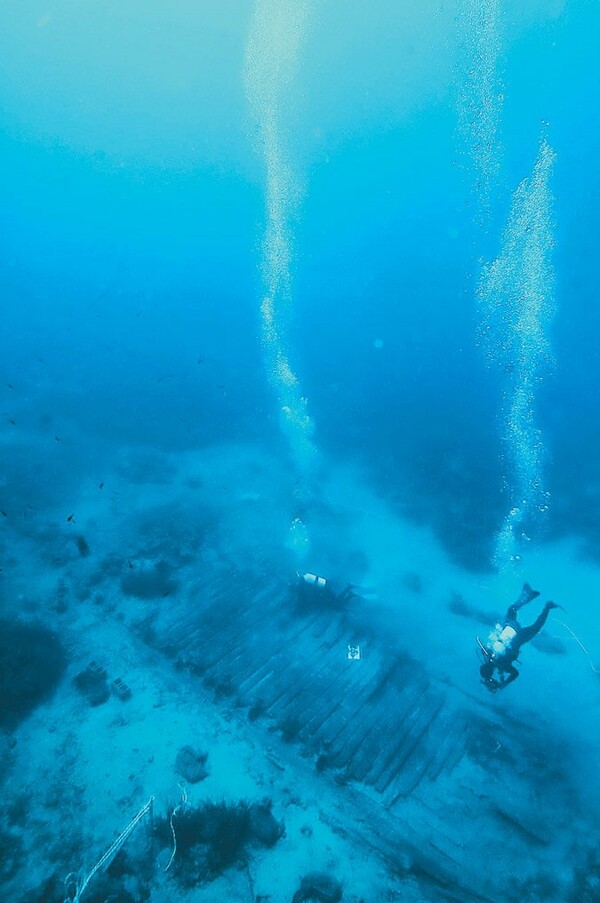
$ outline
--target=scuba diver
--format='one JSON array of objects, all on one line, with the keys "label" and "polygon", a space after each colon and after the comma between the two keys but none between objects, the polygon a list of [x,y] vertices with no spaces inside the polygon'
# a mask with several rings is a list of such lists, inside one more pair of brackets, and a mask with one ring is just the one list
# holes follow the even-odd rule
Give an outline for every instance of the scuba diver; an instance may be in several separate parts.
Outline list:
[{"label": "scuba diver", "polygon": [[[518,658],[522,646],[536,635],[544,625],[551,609],[562,607],[551,601],[546,602],[542,611],[532,625],[523,627],[518,623],[517,614],[520,608],[541,594],[525,583],[518,600],[509,607],[506,613],[503,624],[498,623],[485,644],[477,637],[477,641],[484,660],[480,668],[482,682],[490,692],[497,692],[518,678],[519,672],[513,664]],[[498,678],[493,677],[497,669]]]},{"label": "scuba diver", "polygon": [[304,607],[329,608],[343,609],[348,602],[359,599],[359,594],[355,592],[358,588],[349,583],[343,586],[337,585],[327,578],[311,573],[303,573],[297,572],[294,584],[298,600]]}]

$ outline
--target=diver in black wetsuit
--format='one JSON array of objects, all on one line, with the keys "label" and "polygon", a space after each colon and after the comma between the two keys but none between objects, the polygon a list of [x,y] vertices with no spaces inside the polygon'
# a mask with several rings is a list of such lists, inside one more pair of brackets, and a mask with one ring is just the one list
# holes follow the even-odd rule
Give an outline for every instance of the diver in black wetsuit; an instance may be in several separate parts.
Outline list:
[{"label": "diver in black wetsuit", "polygon": [[359,598],[353,584],[336,585],[330,580],[312,573],[303,573],[297,572],[294,584],[298,600],[306,607],[331,608],[341,609],[348,603]]},{"label": "diver in black wetsuit", "polygon": [[[485,660],[480,669],[481,680],[488,690],[495,692],[516,680],[519,674],[513,663],[517,660],[522,646],[536,635],[543,627],[551,609],[561,607],[551,601],[547,602],[535,622],[529,626],[523,627],[518,623],[517,616],[519,609],[540,595],[525,582],[519,599],[508,608],[503,625],[497,624],[485,645],[478,639],[479,646]],[[493,677],[496,670],[498,671],[498,678]]]}]

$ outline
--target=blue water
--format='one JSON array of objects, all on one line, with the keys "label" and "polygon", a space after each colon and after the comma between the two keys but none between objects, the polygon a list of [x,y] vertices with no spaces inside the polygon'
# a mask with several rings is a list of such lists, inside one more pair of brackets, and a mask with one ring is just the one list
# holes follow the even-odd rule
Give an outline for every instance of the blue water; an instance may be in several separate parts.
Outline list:
[{"label": "blue water", "polygon": [[[288,468],[302,519],[319,495],[319,455],[329,469],[358,463],[369,486],[398,515],[432,530],[452,560],[476,576],[496,573],[498,531],[512,506],[515,483],[503,435],[502,408],[508,370],[493,366],[480,340],[477,295],[483,264],[497,260],[516,189],[531,174],[543,139],[557,155],[549,180],[553,315],[542,329],[550,351],[539,366],[532,406],[540,441],[540,474],[548,510],[532,514],[526,528],[532,543],[575,538],[590,560],[600,560],[600,491],[598,245],[600,240],[599,5],[595,0],[490,0],[479,8],[498,11],[494,80],[498,132],[490,141],[494,170],[484,217],[472,134],[464,118],[473,48],[473,3],[401,0],[339,4],[257,2],[281,28],[256,24],[254,0],[57,2],[5,3],[0,4],[0,291],[2,302],[0,377],[2,444],[0,503],[9,528],[33,505],[39,511],[65,505],[85,481],[101,481],[116,456],[133,448],[181,454],[225,442],[261,446]],[[281,156],[295,186],[281,203],[288,263],[274,266],[288,288],[272,292],[282,327],[269,339],[261,313],[268,265],[269,185],[276,196],[289,189],[284,177],[269,183],[269,116],[273,114]],[[248,41],[254,27],[266,53],[248,76]],[[298,46],[287,47],[286,9],[305,12],[292,29]],[[290,391],[274,363],[282,353],[296,381]],[[259,84],[252,108],[252,79],[264,76],[268,98]]]},{"label": "blue water", "polygon": [[[294,315],[289,334],[293,361],[311,405],[320,445],[334,455],[359,456],[398,493],[413,486],[413,505],[427,514],[439,492],[458,495],[481,546],[476,563],[483,564],[488,536],[502,507],[497,430],[498,385],[475,346],[474,294],[479,259],[496,255],[511,192],[532,167],[543,119],[557,158],[551,189],[555,196],[557,316],[550,336],[556,364],[539,392],[538,417],[549,453],[548,486],[553,495],[547,527],[552,533],[594,532],[595,515],[583,509],[587,488],[598,481],[595,418],[598,319],[594,314],[598,184],[593,171],[600,141],[593,112],[599,96],[592,44],[599,13],[595,4],[581,2],[566,10],[548,4],[504,11],[498,72],[504,96],[500,127],[503,155],[495,216],[483,236],[474,224],[465,136],[456,125],[463,76],[461,18],[431,4],[420,12],[386,3],[374,17],[359,5],[339,24],[332,11],[313,12],[285,114],[290,156],[301,175],[302,197],[293,226]],[[166,449],[278,428],[261,368],[258,319],[260,242],[264,214],[261,164],[243,91],[243,53],[252,5],[188,11],[185,4],[135,8],[81,6],[44,12],[13,6],[2,11],[2,206],[3,382],[17,384],[3,406],[19,410],[23,393],[35,385],[54,395],[52,417],[74,416],[88,431],[119,442],[128,432]],[[472,532],[463,520],[450,530],[457,555]]]}]

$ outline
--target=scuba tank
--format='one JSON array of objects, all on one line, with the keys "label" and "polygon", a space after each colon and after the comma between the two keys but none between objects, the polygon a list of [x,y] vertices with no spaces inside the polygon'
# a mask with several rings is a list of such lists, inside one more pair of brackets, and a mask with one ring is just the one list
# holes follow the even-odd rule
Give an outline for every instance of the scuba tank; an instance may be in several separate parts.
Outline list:
[{"label": "scuba tank", "polygon": [[301,581],[308,585],[311,585],[323,589],[327,584],[327,579],[321,576],[316,575],[312,573],[308,573],[302,574],[298,573],[298,576]]},{"label": "scuba tank", "polygon": [[512,641],[517,634],[517,630],[513,627],[509,625],[503,626],[497,623],[495,628],[489,635],[486,646],[489,651],[494,657],[504,655],[509,649]]}]

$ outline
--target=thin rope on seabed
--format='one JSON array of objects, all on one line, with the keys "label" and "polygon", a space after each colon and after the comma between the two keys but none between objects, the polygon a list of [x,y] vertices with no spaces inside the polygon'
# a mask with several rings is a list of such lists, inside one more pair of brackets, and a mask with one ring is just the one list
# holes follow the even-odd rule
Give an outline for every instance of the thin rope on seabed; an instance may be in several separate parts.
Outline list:
[{"label": "thin rope on seabed", "polygon": [[180,785],[182,795],[180,803],[173,809],[169,821],[173,839],[173,848],[171,856],[167,865],[164,871],[168,872],[175,858],[177,847],[177,840],[173,820],[176,815],[185,810],[188,802],[187,790],[184,785]]},{"label": "thin rope on seabed", "polygon": [[600,670],[595,666],[590,654],[579,638],[569,626],[558,618],[551,618],[555,621],[560,624],[566,629],[582,650],[587,657],[591,668],[594,673],[600,675]]}]

